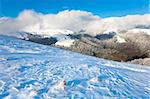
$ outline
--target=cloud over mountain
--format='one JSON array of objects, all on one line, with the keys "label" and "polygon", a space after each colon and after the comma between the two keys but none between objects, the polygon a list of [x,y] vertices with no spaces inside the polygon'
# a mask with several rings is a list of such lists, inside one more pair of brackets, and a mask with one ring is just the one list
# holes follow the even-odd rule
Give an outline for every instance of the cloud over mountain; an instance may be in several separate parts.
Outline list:
[{"label": "cloud over mountain", "polygon": [[36,12],[32,10],[25,10],[18,15],[18,17],[14,18],[10,18],[4,17],[0,18],[0,34],[3,34],[17,32],[22,31],[29,32],[44,31],[48,32],[50,30],[60,29],[65,30],[70,30],[74,32],[78,32],[82,30],[84,30],[88,33],[92,35],[103,32],[109,30],[125,30],[134,28],[139,25],[143,25],[150,26],[150,18],[149,20],[150,14],[140,15],[130,15],[122,17],[115,17],[105,18],[101,18],[98,16],[92,14],[92,13],[84,11],[76,10],[67,10],[60,12],[56,14],[44,14]]}]

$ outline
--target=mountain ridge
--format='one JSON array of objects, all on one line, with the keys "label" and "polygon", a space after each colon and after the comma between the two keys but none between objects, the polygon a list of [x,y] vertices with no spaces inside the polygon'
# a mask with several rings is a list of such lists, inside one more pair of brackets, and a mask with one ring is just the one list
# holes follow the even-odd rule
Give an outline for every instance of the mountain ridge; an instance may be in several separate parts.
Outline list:
[{"label": "mountain ridge", "polygon": [[[122,32],[106,31],[104,33],[93,36],[88,34],[72,33],[72,31],[70,35],[68,31],[68,33],[64,33],[65,31],[62,33],[56,35],[50,36],[52,35],[42,35],[40,32],[40,35],[37,35],[38,33],[22,32],[19,34],[24,36],[20,37],[19,38],[34,42],[46,45],[50,45],[55,47],[62,48],[64,49],[82,53],[85,54],[94,56],[107,59],[119,61],[129,61],[129,62],[135,59],[139,59],[142,58],[142,59],[150,57],[150,46],[149,48],[150,42],[149,44],[150,40],[149,29],[139,29],[135,28],[137,29],[132,29],[127,32]],[[130,62],[133,63],[137,63],[135,62]]]}]

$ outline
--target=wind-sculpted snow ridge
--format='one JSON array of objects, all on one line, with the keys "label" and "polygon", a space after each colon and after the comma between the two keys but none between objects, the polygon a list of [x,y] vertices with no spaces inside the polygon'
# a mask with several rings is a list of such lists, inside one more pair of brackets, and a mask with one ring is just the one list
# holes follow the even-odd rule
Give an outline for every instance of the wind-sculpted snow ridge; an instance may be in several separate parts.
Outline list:
[{"label": "wind-sculpted snow ridge", "polygon": [[89,56],[82,55],[78,53],[75,53],[59,49],[48,46],[37,44],[26,41],[21,40],[12,38],[5,36],[0,36],[0,99],[4,98],[9,99],[9,98],[14,99],[33,99],[31,98],[40,99],[47,99],[47,98],[51,99],[55,98],[62,99],[73,99],[84,98],[88,99],[111,98],[150,98],[150,68],[145,66],[130,65],[125,63],[120,63],[97,58]]}]

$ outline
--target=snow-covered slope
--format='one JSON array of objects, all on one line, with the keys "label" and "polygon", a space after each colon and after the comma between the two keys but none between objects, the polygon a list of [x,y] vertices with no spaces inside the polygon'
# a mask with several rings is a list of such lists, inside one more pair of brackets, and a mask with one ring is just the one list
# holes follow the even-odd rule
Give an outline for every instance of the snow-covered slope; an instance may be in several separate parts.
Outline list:
[{"label": "snow-covered slope", "polygon": [[69,47],[74,44],[73,43],[74,41],[76,41],[67,36],[68,34],[72,34],[75,33],[69,30],[61,30],[61,29],[59,30],[55,29],[57,30],[53,29],[49,29],[51,30],[42,30],[32,31],[34,30],[24,31],[11,33],[5,34],[3,35],[11,36],[17,38],[23,39],[25,40],[29,40],[29,36],[28,38],[29,35],[38,36],[42,39],[43,38],[50,38],[52,37],[57,39],[57,41],[56,45],[59,46]]},{"label": "snow-covered slope", "polygon": [[138,65],[132,65],[110,61],[89,56],[82,55],[78,53],[69,52],[69,51],[62,50],[48,46],[37,44],[26,41],[21,40],[12,38],[5,36],[0,36],[0,99],[4,98],[9,99],[28,99],[33,98],[37,99],[41,98],[45,99],[47,98],[51,99],[53,98],[64,99],[86,98],[90,99],[109,98],[150,98],[150,68]]}]

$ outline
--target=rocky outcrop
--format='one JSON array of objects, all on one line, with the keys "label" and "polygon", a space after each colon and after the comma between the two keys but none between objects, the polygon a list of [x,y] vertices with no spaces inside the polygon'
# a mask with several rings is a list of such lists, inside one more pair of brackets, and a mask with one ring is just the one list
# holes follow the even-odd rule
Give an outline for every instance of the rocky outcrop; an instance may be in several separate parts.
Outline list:
[{"label": "rocky outcrop", "polygon": [[137,64],[143,65],[150,66],[150,58],[147,58],[143,59],[136,59],[128,62],[128,63]]},{"label": "rocky outcrop", "polygon": [[28,37],[27,37],[29,41],[41,44],[47,45],[51,45],[56,43],[57,41],[57,39],[53,37],[43,37],[39,35],[28,34]]}]

